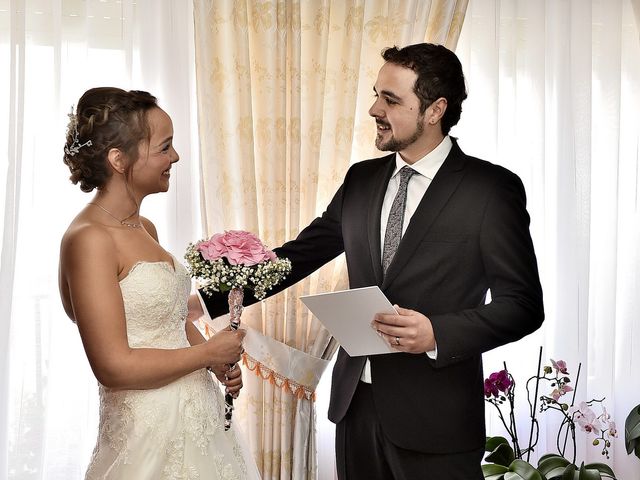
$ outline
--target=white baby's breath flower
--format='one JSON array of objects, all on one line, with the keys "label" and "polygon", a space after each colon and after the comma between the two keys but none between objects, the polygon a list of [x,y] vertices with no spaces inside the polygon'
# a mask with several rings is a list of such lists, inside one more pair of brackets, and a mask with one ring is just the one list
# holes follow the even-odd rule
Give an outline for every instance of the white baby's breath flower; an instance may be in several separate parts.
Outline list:
[{"label": "white baby's breath flower", "polygon": [[199,281],[201,289],[206,293],[210,294],[214,292],[224,292],[236,287],[246,288],[253,291],[256,298],[261,299],[265,297],[267,292],[284,280],[291,270],[291,261],[284,258],[269,259],[253,265],[230,265],[222,257],[215,260],[205,260],[197,247],[200,242],[189,244],[185,256],[190,274]]}]

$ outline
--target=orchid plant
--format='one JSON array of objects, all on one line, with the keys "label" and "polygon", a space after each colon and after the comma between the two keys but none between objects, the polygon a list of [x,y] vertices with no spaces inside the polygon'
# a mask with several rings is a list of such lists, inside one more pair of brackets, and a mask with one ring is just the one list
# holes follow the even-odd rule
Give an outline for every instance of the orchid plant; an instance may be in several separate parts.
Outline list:
[{"label": "orchid plant", "polygon": [[[504,363],[504,370],[491,374],[484,382],[485,400],[496,408],[500,419],[511,441],[499,436],[488,437],[485,447],[488,454],[482,467],[485,479],[497,480],[597,480],[605,478],[616,479],[613,470],[605,463],[576,464],[576,428],[594,437],[592,444],[601,449],[601,454],[608,459],[611,440],[618,435],[615,423],[604,407],[604,398],[575,404],[575,393],[566,362],[553,360],[541,370],[542,352],[541,347],[538,362],[538,373],[527,380],[526,387],[531,422],[527,446],[523,447],[522,441],[518,436],[514,412],[516,382]],[[547,454],[540,458],[536,467],[529,463],[530,455],[537,445],[539,428],[537,414],[553,410],[562,418],[556,439],[557,453]],[[601,413],[593,412],[596,405],[600,407]],[[576,385],[580,375],[580,364],[576,376]]]},{"label": "orchid plant", "polygon": [[633,452],[640,460],[640,404],[633,408],[627,417],[625,423],[625,443],[627,452],[630,456]]}]

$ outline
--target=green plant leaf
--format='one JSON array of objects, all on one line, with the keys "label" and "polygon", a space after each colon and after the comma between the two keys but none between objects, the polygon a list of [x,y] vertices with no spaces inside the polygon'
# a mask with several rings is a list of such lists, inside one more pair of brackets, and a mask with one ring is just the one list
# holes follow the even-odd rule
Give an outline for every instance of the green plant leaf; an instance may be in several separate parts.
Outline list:
[{"label": "green plant leaf", "polygon": [[579,480],[579,472],[577,468],[574,464],[569,464],[565,469],[562,475],[561,480]]},{"label": "green plant leaf", "polygon": [[515,455],[513,450],[509,444],[505,443],[500,443],[490,454],[486,456],[485,460],[488,462],[495,463],[507,467],[515,460]]},{"label": "green plant leaf", "polygon": [[523,476],[520,474],[516,472],[511,472],[511,471],[504,474],[504,480],[536,480],[543,477],[537,476]]},{"label": "green plant leaf", "polygon": [[587,469],[583,463],[582,463],[579,470],[578,480],[603,480],[598,470],[591,469]]},{"label": "green plant leaf", "polygon": [[484,480],[503,480],[504,473],[508,472],[508,468],[504,466],[495,464],[486,464],[481,466],[483,474]]},{"label": "green plant leaf", "polygon": [[[535,469],[532,465],[525,461],[524,460],[516,459],[509,465],[509,470],[519,475],[519,477],[512,477],[515,478],[527,480],[543,480],[543,478],[539,471]],[[505,475],[505,480],[508,480],[506,473]]]},{"label": "green plant leaf", "polygon": [[585,469],[596,470],[601,474],[605,474],[611,477],[611,478],[615,478],[615,474],[609,465],[602,463],[592,463],[585,465]]},{"label": "green plant leaf", "polygon": [[637,457],[640,458],[640,404],[631,410],[625,421],[625,443],[628,455],[634,452]]},{"label": "green plant leaf", "polygon": [[509,445],[509,443],[507,439],[501,436],[496,436],[492,437],[487,437],[486,440],[485,447],[485,451],[492,452],[501,444],[505,444]]},{"label": "green plant leaf", "polygon": [[539,458],[538,463],[539,464],[544,460],[545,460],[548,458],[564,458],[564,457],[558,454],[554,453],[549,453],[545,454]]},{"label": "green plant leaf", "polygon": [[538,463],[538,471],[549,480],[560,479],[567,466],[571,463],[563,457],[558,455],[550,454],[542,457]]}]

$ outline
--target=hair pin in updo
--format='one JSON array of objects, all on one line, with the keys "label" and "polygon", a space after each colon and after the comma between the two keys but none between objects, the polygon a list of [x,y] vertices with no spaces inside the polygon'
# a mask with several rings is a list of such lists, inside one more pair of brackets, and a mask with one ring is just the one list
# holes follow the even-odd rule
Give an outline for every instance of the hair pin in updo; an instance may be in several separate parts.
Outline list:
[{"label": "hair pin in updo", "polygon": [[69,146],[65,145],[64,150],[67,156],[75,156],[80,150],[82,148],[86,146],[92,146],[92,140],[87,140],[86,142],[82,143],[79,142],[78,126],[77,116],[74,112],[73,106],[72,104],[71,111],[68,115],[69,119],[69,123],[67,129],[68,134],[73,131],[72,142]]}]

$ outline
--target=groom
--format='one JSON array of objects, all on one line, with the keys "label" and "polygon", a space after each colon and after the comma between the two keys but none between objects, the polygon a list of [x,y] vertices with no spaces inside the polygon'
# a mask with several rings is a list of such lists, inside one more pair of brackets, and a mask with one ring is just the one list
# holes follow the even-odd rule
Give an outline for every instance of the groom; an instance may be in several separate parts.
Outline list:
[{"label": "groom", "polygon": [[[398,310],[398,315],[378,314],[372,324],[389,344],[404,353],[351,358],[341,347],[333,371],[329,417],[336,425],[336,453],[339,479],[390,479],[471,480],[483,478],[480,466],[485,442],[482,353],[518,339],[536,330],[544,319],[541,287],[531,238],[524,188],[519,178],[508,170],[464,154],[448,130],[458,122],[466,92],[461,64],[455,54],[440,45],[421,44],[388,49],[382,55],[385,61],[374,86],[375,100],[369,111],[377,125],[376,146],[390,155],[353,164],[325,212],[275,253],[292,261],[293,271],[279,290],[295,283],[345,251],[351,289],[377,284]],[[211,316],[224,313],[215,301],[204,299]],[[490,289],[491,302],[485,302]]]}]

